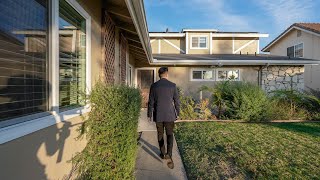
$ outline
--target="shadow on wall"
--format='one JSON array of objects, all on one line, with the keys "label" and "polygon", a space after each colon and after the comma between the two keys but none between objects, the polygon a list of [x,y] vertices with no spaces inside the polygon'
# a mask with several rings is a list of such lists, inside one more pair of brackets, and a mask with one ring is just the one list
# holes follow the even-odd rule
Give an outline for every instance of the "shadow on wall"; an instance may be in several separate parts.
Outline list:
[{"label": "shadow on wall", "polygon": [[[186,53],[186,42],[181,39],[180,40],[180,49],[184,50]],[[181,51],[180,52],[180,53],[181,54],[186,54]]]},{"label": "shadow on wall", "polygon": [[[66,121],[61,123],[53,125],[49,127],[25,136],[0,145],[0,167],[1,171],[0,175],[0,179],[48,179],[52,177],[47,177],[48,171],[52,172],[56,169],[45,169],[49,165],[52,167],[61,163],[66,163],[66,161],[70,159],[64,160],[65,141],[70,135],[70,129],[78,124],[72,124]],[[7,82],[7,87],[0,89],[1,95],[1,102],[5,100],[9,102],[21,101],[28,97],[24,94],[10,94],[16,90],[18,85],[22,85],[26,86],[26,75],[22,75],[20,76],[14,76],[9,78]],[[31,112],[42,112],[48,109],[43,109],[43,105],[48,102],[41,102]],[[40,84],[45,82],[41,77],[30,77],[34,84]],[[31,96],[32,92],[37,92],[37,89],[33,89],[27,85],[26,89],[31,88],[29,94],[27,91],[27,96]],[[27,105],[17,104],[10,108],[17,108]],[[48,86],[48,81],[44,83]],[[7,94],[5,98],[3,94]],[[45,101],[48,99],[44,97]],[[32,86],[37,87],[41,86]]]}]

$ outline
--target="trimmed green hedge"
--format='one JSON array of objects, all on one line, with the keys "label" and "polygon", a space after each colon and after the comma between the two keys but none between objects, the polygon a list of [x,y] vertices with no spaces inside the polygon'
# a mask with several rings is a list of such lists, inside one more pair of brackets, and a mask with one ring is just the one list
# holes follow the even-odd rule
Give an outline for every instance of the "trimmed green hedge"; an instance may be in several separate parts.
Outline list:
[{"label": "trimmed green hedge", "polygon": [[79,179],[133,179],[134,168],[137,149],[137,129],[141,106],[141,96],[139,90],[125,86],[108,86],[100,82],[93,89],[89,98],[92,108],[82,128],[81,127],[82,133],[85,132],[88,142],[86,148],[73,159]]}]

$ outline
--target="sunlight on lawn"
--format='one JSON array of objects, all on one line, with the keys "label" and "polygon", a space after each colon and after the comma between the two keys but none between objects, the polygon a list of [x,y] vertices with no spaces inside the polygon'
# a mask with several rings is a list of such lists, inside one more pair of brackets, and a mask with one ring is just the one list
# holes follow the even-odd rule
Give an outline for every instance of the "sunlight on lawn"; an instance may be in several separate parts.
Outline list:
[{"label": "sunlight on lawn", "polygon": [[285,179],[316,179],[320,177],[319,165],[320,163],[320,123],[269,123],[263,124],[241,123],[235,123],[191,122],[189,123],[178,123],[176,131],[176,138],[189,179],[213,179],[220,178],[225,179],[229,178],[236,179],[244,179],[248,178],[259,179],[272,179],[276,178]]}]

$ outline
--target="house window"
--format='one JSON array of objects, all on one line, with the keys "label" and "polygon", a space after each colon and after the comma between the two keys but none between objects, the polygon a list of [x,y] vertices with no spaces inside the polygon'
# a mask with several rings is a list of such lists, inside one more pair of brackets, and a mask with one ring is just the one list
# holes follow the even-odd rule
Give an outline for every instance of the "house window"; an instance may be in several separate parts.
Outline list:
[{"label": "house window", "polygon": [[0,5],[1,9],[0,14],[0,98],[0,127],[4,124],[8,125],[18,123],[18,121],[11,121],[11,119],[24,116],[19,122],[23,121],[34,115],[40,116],[40,114],[47,115],[48,107],[48,72],[47,68],[49,64],[47,55],[48,51],[48,0],[1,0]]},{"label": "house window", "polygon": [[303,43],[299,43],[301,44],[295,45],[294,50],[295,57],[299,57],[297,58],[302,57],[303,57]]},{"label": "house window", "polygon": [[[59,103],[59,107],[63,109],[67,109],[77,107],[85,104],[81,94],[85,93],[86,79],[86,23],[86,19],[79,14],[73,7],[64,0],[60,0],[59,3],[59,74],[59,96],[60,98]],[[78,38],[80,41],[79,43],[75,43]]]},{"label": "house window", "polygon": [[191,48],[198,49],[206,49],[207,47],[207,37],[203,36],[198,36],[200,37],[193,37],[191,38],[192,42],[191,44]]},{"label": "house window", "polygon": [[214,70],[206,69],[195,69],[197,70],[192,70],[192,77],[191,79],[195,81],[214,81]]},{"label": "house window", "polygon": [[287,56],[291,57],[295,57],[300,58],[298,57],[303,57],[303,50],[304,46],[303,48],[303,43],[299,43],[301,44],[298,44],[294,46],[292,46],[287,48]]},{"label": "house window", "polygon": [[222,69],[224,70],[217,70],[217,81],[224,81],[228,80],[235,81],[240,81],[240,71],[238,70],[226,70]]},{"label": "house window", "polygon": [[287,50],[287,56],[290,57],[294,57],[294,46],[290,46],[292,47],[288,47]]}]

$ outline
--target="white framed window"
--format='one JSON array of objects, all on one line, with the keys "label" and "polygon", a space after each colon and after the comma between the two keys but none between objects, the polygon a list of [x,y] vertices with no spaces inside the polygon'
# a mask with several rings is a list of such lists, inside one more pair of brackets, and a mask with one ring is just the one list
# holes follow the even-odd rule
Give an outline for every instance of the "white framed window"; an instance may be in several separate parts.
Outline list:
[{"label": "white framed window", "polygon": [[287,48],[287,56],[290,57],[295,57],[299,58],[303,57],[304,51],[304,45],[303,43],[299,43],[299,44],[294,45]]},{"label": "white framed window", "polygon": [[215,79],[215,74],[213,69],[208,69],[204,68],[202,69],[198,68],[200,69],[191,69],[191,81],[214,81]]},{"label": "white framed window", "polygon": [[208,47],[208,36],[191,36],[191,49],[207,49]]},{"label": "white framed window", "polygon": [[297,58],[303,57],[303,51],[304,47],[303,43],[301,43],[294,46],[294,53],[295,57],[299,57]]},{"label": "white framed window", "polygon": [[233,81],[240,81],[240,70],[236,69],[217,69],[216,72],[217,81],[228,81],[226,80]]},{"label": "white framed window", "polygon": [[[26,51],[25,55],[32,55],[37,56],[31,61],[24,61],[23,64],[16,63],[17,67],[25,66],[24,69],[29,68],[31,73],[36,73],[22,76],[28,79],[21,81],[25,87],[23,95],[28,93],[27,100],[34,99],[34,102],[31,101],[23,104],[27,107],[15,105],[14,107],[21,107],[17,116],[14,114],[7,116],[0,116],[0,144],[4,143],[71,118],[90,111],[90,106],[86,103],[79,103],[81,98],[77,90],[89,94],[91,87],[91,17],[80,5],[76,0],[27,0],[21,4],[15,0],[11,0],[13,4],[17,5],[12,13],[19,13],[19,7],[23,12],[27,12],[25,7],[31,7],[30,12],[25,15],[10,15],[7,17],[22,17],[19,19],[5,21],[20,24],[19,28],[15,28],[15,24],[10,27],[14,30],[12,36],[17,36],[19,41],[25,42],[25,47],[20,48]],[[15,90],[8,89],[1,89],[9,94],[15,93]],[[0,21],[0,30],[6,30],[7,26],[2,26]],[[61,108],[69,107],[62,112]],[[26,24],[27,28],[23,27],[21,24]],[[9,100],[7,97],[0,100]],[[74,43],[79,39],[80,43]],[[33,26],[25,23],[30,22]],[[5,6],[10,8],[10,4]],[[15,85],[20,82],[15,81]],[[24,43],[18,43],[22,46]],[[0,60],[2,55],[0,52]]]}]

